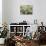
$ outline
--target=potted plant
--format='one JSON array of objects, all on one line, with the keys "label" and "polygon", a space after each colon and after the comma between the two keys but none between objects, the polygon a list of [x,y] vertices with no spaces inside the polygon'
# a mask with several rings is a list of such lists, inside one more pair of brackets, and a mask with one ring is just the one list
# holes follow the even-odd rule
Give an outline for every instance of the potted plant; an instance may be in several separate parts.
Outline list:
[{"label": "potted plant", "polygon": [[4,25],[3,23],[3,29],[4,30],[0,31],[0,44],[4,44],[4,41],[7,36],[8,31],[6,22]]}]

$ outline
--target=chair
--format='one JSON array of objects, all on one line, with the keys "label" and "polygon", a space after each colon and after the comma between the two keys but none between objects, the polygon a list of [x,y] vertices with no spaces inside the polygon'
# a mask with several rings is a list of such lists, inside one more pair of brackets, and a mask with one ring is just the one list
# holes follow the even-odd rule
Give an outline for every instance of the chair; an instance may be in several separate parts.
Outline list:
[{"label": "chair", "polygon": [[14,42],[11,38],[7,38],[5,41],[6,46],[15,46],[15,40]]},{"label": "chair", "polygon": [[38,32],[40,32],[39,41],[39,45],[44,44],[42,45],[46,44],[46,32],[45,28],[46,28],[45,26],[38,26]]}]

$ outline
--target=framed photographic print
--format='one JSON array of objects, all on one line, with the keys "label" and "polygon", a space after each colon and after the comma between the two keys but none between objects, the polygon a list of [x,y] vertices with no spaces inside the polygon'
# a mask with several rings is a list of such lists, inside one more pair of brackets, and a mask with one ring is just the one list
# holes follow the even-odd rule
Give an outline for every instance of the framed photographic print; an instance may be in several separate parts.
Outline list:
[{"label": "framed photographic print", "polygon": [[32,5],[21,5],[20,8],[20,14],[22,14],[27,15],[32,14],[33,9]]}]

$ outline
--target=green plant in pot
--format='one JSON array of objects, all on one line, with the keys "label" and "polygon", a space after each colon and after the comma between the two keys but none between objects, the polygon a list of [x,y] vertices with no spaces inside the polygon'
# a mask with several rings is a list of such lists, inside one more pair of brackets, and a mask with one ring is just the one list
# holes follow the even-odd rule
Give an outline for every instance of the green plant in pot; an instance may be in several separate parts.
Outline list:
[{"label": "green plant in pot", "polygon": [[4,42],[7,37],[8,32],[9,30],[7,28],[7,24],[5,24],[7,23],[3,24],[2,31],[0,31],[0,44],[4,44]]},{"label": "green plant in pot", "polygon": [[3,31],[1,33],[0,38],[6,38],[7,36],[8,31],[6,22],[3,26]]}]

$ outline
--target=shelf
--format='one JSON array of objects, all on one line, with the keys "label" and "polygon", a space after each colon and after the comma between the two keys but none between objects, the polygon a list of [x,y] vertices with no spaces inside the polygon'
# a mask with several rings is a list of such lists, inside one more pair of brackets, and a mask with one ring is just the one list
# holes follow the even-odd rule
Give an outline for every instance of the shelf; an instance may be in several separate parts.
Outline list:
[{"label": "shelf", "polygon": [[18,33],[24,33],[22,32],[15,32]]},{"label": "shelf", "polygon": [[29,25],[8,25],[11,26],[28,26],[35,25],[39,25],[37,24],[29,24],[31,25],[27,24]]},{"label": "shelf", "polygon": [[[18,33],[24,33],[22,32],[15,32]],[[9,32],[12,33],[16,33],[14,32]]]},{"label": "shelf", "polygon": [[12,33],[16,33],[14,32],[9,32]]},{"label": "shelf", "polygon": [[[10,33],[16,33],[19,34],[17,35],[22,34],[24,37],[26,33],[26,28],[32,26],[30,25],[9,25],[10,29]],[[13,31],[15,30],[16,32]],[[13,32],[11,32],[12,30]],[[14,27],[15,27],[15,28],[14,29]],[[20,30],[22,31],[19,31]]]}]

